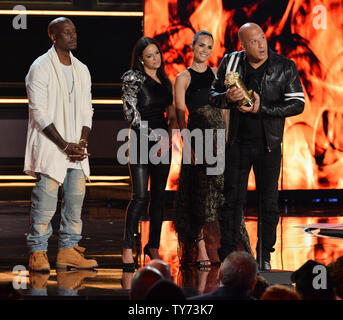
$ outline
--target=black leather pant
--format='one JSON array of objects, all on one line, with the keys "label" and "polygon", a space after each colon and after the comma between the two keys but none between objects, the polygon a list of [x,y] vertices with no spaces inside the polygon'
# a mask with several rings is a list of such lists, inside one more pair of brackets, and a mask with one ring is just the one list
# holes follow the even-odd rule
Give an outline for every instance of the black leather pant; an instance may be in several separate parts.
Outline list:
[{"label": "black leather pant", "polygon": [[[159,248],[161,228],[162,224],[165,193],[165,189],[170,167],[170,161],[169,164],[157,164],[155,165],[150,163],[146,164],[129,164],[130,173],[133,186],[133,190],[131,200],[127,208],[126,215],[124,242],[123,247],[129,249],[133,248],[134,234],[138,232],[138,226],[139,220],[142,215],[147,209],[149,204],[150,227],[148,247],[153,248]],[[149,195],[148,188],[149,176],[150,178],[150,198]]]},{"label": "black leather pant", "polygon": [[225,203],[223,209],[219,214],[220,227],[221,231],[221,246],[218,252],[221,260],[223,261],[227,255],[233,251],[237,250],[242,216],[242,210],[247,192],[249,174],[252,166],[254,171],[257,190],[262,196],[262,259],[270,262],[270,252],[274,252],[274,247],[276,240],[276,230],[279,219],[278,196],[278,180],[280,172],[281,156],[281,145],[269,152],[264,148],[256,144],[243,145],[236,142],[232,145],[227,147],[226,158],[225,179]]}]

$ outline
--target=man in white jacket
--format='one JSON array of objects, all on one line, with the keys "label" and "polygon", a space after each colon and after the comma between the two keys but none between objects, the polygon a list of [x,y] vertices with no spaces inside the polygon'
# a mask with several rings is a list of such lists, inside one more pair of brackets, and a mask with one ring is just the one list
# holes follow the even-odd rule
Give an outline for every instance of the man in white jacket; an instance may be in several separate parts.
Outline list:
[{"label": "man in white jacket", "polygon": [[28,174],[37,178],[36,185],[33,190],[31,198],[32,204],[30,215],[30,231],[27,237],[27,242],[30,252],[29,267],[31,271],[40,272],[50,272],[50,264],[47,256],[48,240],[52,233],[51,220],[56,210],[59,185],[62,184],[63,192],[63,198],[56,268],[65,268],[69,266],[79,268],[93,268],[97,266],[97,261],[84,258],[83,253],[85,249],[77,245],[81,238],[82,225],[81,214],[85,191],[85,184],[90,174],[87,149],[89,134],[91,130],[93,111],[91,100],[91,80],[88,68],[72,55],[70,51],[77,48],[77,36],[75,26],[71,20],[62,17],[54,20],[49,24],[48,33],[53,45],[49,51],[35,60],[31,66],[26,78],[26,86],[29,103],[29,118],[24,170]]}]

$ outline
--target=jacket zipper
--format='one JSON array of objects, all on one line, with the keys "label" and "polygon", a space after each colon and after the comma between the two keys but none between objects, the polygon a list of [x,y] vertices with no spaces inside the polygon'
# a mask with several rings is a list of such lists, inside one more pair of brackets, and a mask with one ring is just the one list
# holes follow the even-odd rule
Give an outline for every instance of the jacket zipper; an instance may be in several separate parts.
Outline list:
[{"label": "jacket zipper", "polygon": [[[263,118],[260,120],[262,120],[263,128],[266,140],[267,146],[266,145],[267,152],[271,152],[270,143],[269,143],[267,134],[265,128],[265,124]],[[262,97],[263,91],[263,84],[265,80],[266,76],[266,72],[265,70],[263,77],[262,81],[261,81],[259,89],[260,93],[260,97]],[[260,106],[261,108],[261,105]]]}]

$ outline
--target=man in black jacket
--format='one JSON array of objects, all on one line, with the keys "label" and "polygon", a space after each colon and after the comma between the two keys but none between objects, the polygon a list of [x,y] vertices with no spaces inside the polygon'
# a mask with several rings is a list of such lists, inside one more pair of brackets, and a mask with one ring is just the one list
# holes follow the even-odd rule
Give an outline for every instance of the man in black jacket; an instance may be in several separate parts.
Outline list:
[{"label": "man in black jacket", "polygon": [[[257,189],[259,193],[262,206],[262,257],[257,256],[261,261],[263,270],[270,271],[270,256],[276,241],[276,230],[279,218],[278,197],[278,180],[280,172],[281,156],[281,144],[283,136],[285,117],[300,114],[304,108],[304,95],[295,63],[269,49],[264,32],[259,26],[253,23],[246,23],[239,30],[239,37],[243,51],[232,53],[224,56],[210,91],[210,102],[214,107],[230,109],[229,139],[226,150],[225,185],[226,202],[219,217],[221,230],[221,246],[218,252],[222,262],[229,253],[236,250],[238,246],[242,208],[246,195],[249,174],[252,166],[254,171]],[[255,101],[252,106],[240,105],[239,101],[244,98],[243,89],[235,87],[228,88],[225,84],[225,76],[228,71],[236,72],[240,75],[248,90],[252,89]]]}]

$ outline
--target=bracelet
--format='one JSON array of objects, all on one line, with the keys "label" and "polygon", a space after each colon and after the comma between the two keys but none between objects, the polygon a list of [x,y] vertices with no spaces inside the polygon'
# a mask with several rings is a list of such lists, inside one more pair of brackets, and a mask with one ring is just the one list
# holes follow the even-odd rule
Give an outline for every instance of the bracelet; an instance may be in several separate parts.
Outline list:
[{"label": "bracelet", "polygon": [[79,142],[80,144],[83,140],[85,143],[87,148],[88,144],[88,143],[86,139],[80,139]]},{"label": "bracelet", "polygon": [[66,147],[63,149],[62,148],[62,152],[65,152],[67,148],[68,148],[70,143],[67,143]]}]

